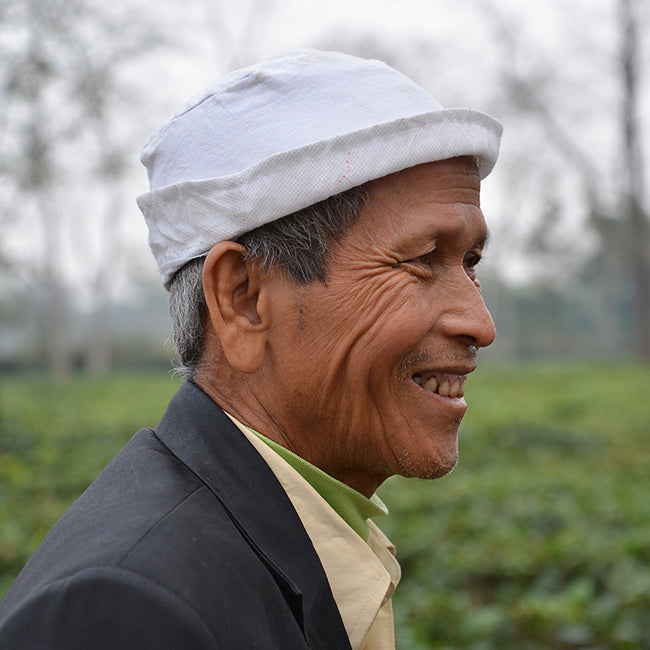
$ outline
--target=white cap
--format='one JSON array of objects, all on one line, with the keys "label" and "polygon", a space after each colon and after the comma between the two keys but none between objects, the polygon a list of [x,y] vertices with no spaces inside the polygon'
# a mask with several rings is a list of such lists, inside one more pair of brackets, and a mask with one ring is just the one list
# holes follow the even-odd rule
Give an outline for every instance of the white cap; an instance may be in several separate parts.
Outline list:
[{"label": "white cap", "polygon": [[300,49],[288,56],[233,72],[200,93],[150,137],[143,148],[141,160],[147,166],[151,191],[137,198],[149,229],[149,243],[167,288],[174,273],[190,260],[205,254],[219,241],[234,239],[244,233],[358,185],[419,164],[466,155],[476,156],[481,179],[489,173],[496,162],[502,128],[498,121],[484,113],[464,108],[445,108],[414,82],[380,61],[362,59],[339,53]]}]

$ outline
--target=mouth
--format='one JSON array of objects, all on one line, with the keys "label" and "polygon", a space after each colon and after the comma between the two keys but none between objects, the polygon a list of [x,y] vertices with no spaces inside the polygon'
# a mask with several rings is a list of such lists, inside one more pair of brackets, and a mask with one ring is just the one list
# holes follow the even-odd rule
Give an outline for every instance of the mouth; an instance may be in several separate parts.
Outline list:
[{"label": "mouth", "polygon": [[447,373],[426,373],[417,373],[412,376],[412,381],[424,390],[446,398],[459,398],[463,397],[465,393],[466,375],[462,375]]}]

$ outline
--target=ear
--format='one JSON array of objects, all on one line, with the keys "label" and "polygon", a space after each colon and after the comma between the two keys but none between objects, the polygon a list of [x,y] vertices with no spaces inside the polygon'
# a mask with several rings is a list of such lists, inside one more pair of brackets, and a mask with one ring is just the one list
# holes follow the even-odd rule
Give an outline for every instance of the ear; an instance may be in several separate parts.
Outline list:
[{"label": "ear", "polygon": [[240,371],[249,373],[257,370],[263,362],[270,323],[270,311],[261,292],[264,276],[246,259],[244,246],[232,241],[225,241],[217,244],[208,252],[203,270],[203,286],[210,319],[223,347],[224,354],[232,366]]}]

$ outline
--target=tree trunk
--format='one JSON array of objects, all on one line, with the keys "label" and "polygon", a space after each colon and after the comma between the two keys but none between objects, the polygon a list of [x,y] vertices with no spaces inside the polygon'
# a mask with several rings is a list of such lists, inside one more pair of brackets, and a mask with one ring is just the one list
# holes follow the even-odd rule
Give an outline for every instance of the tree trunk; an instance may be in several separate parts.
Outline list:
[{"label": "tree trunk", "polygon": [[39,289],[43,292],[43,311],[40,331],[49,371],[56,381],[65,381],[70,377],[72,370],[72,362],[69,341],[69,302],[66,287],[62,278],[61,259],[61,225],[58,221],[56,212],[51,208],[46,196],[39,196],[38,207],[44,241],[40,285]]},{"label": "tree trunk", "polygon": [[647,251],[650,240],[650,231],[648,211],[644,209],[644,184],[645,174],[639,118],[638,91],[641,61],[639,56],[637,0],[619,0],[622,44],[621,57],[623,89],[622,118],[624,154],[624,206],[627,225],[629,260],[634,284],[636,347],[637,356],[646,363],[650,362],[650,256]]}]

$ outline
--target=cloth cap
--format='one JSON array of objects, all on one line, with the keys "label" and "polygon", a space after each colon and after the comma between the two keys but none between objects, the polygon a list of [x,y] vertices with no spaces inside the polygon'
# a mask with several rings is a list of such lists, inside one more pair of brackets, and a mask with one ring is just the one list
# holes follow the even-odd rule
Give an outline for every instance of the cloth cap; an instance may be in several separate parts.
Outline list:
[{"label": "cloth cap", "polygon": [[136,199],[149,228],[149,242],[166,287],[177,270],[192,259],[206,254],[217,242],[234,239],[244,233],[358,185],[419,164],[466,155],[476,156],[481,179],[491,171],[497,159],[501,130],[499,122],[484,113],[464,108],[445,108],[414,82],[380,61],[361,59],[341,53],[301,50],[284,57],[232,72],[191,99],[181,110],[150,137],[142,150],[141,161],[147,167],[151,190]]}]

